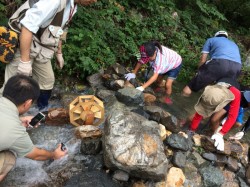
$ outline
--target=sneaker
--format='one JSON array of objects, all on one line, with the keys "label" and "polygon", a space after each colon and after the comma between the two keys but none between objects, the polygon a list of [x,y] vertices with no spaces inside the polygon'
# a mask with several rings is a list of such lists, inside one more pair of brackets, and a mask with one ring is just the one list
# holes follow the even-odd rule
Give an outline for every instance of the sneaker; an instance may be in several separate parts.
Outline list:
[{"label": "sneaker", "polygon": [[169,97],[165,97],[165,100],[164,100],[167,105],[172,105],[173,103],[173,102]]}]

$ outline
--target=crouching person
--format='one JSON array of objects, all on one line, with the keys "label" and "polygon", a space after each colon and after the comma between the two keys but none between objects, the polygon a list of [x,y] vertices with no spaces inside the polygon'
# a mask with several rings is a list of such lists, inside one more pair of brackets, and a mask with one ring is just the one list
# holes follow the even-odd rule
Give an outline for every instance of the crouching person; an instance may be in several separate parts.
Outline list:
[{"label": "crouching person", "polygon": [[19,74],[12,77],[8,80],[5,87],[3,91],[3,95],[0,99],[0,119],[1,123],[0,128],[0,181],[2,181],[8,173],[13,167],[15,163],[17,157],[26,157],[30,159],[37,160],[58,159],[64,156],[68,151],[61,151],[61,144],[52,152],[42,149],[40,149],[34,146],[26,130],[33,116],[19,117],[23,114],[27,112],[30,108],[32,104],[39,96],[40,92],[38,83],[33,79],[27,76]]},{"label": "crouching person", "polygon": [[[241,95],[240,91],[235,87],[229,84],[220,82],[214,85],[207,86],[199,99],[195,107],[196,112],[192,120],[190,127],[191,132],[194,132],[198,127],[202,119],[210,117],[210,124],[214,133],[211,138],[216,141],[214,144],[217,150],[224,151],[224,141],[223,137],[232,127],[236,121],[240,105]],[[227,120],[225,122],[223,126],[220,126],[220,123],[217,123],[223,119],[226,113],[228,114]]]}]

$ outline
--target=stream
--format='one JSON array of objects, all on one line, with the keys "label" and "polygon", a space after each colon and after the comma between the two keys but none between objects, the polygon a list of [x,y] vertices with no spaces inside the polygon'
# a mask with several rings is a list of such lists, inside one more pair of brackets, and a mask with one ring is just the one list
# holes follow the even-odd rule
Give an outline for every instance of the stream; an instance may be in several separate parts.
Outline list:
[{"label": "stream", "polygon": [[[0,185],[0,187],[17,186],[21,187],[42,186],[72,186],[72,183],[66,183],[65,178],[69,178],[83,172],[87,173],[83,186],[93,186],[97,187],[108,186],[106,187],[116,186],[109,177],[104,178],[101,170],[104,166],[101,156],[96,156],[84,155],[80,153],[81,140],[75,138],[74,133],[74,126],[70,124],[66,124],[62,126],[51,126],[44,124],[35,129],[31,129],[28,131],[34,144],[38,147],[52,150],[61,142],[65,143],[68,149],[68,155],[62,159],[54,161],[35,161],[24,158],[18,158],[15,168],[10,172],[5,180]],[[173,93],[172,95],[173,105],[167,105],[158,101],[157,100],[157,105],[161,107],[179,119],[185,119],[190,115],[194,113],[194,106],[198,99],[201,93],[193,93],[189,98],[181,96],[181,91],[185,85],[176,81],[173,85]],[[72,94],[89,94],[88,87],[81,83],[75,81],[75,80],[71,80],[62,86],[57,86],[62,84],[57,83],[54,90],[58,90],[62,93],[66,92]],[[50,101],[50,108],[59,108],[63,106],[60,100],[56,98]],[[35,108],[33,106],[27,115],[34,115],[39,111]],[[249,140],[250,132],[242,140],[249,143],[250,139]],[[162,97],[164,93],[157,93],[157,97]],[[234,129],[229,134],[235,133],[238,129]],[[203,130],[206,123],[201,124]],[[249,116],[249,114],[245,114],[245,118]],[[98,178],[98,180],[93,180],[94,178]]]}]

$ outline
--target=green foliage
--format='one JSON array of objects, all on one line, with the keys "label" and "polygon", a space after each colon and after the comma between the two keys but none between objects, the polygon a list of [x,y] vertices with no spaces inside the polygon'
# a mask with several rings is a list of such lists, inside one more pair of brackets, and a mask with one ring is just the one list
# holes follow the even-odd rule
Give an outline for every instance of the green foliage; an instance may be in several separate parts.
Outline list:
[{"label": "green foliage", "polygon": [[[245,46],[250,46],[250,36],[248,27],[244,27],[239,20],[244,15],[248,15],[250,6],[247,0],[233,0],[234,3],[230,3],[226,0],[168,0],[155,0],[145,1],[123,0],[118,1],[114,0],[99,0],[91,6],[83,7],[78,7],[78,12],[74,17],[69,28],[67,41],[63,46],[65,65],[62,71],[55,71],[59,74],[73,75],[83,79],[88,75],[92,74],[117,62],[132,68],[137,61],[136,56],[138,53],[138,47],[143,43],[149,40],[158,40],[164,45],[178,52],[183,57],[183,67],[178,79],[182,81],[188,81],[196,72],[202,46],[207,38],[212,36],[218,30],[225,29],[230,32],[230,37],[234,39],[240,46],[242,54],[246,54]],[[0,0],[0,9],[1,23],[6,24],[8,18],[24,0]],[[235,25],[240,25],[240,27],[235,27]],[[243,58],[247,57],[243,55]]]}]

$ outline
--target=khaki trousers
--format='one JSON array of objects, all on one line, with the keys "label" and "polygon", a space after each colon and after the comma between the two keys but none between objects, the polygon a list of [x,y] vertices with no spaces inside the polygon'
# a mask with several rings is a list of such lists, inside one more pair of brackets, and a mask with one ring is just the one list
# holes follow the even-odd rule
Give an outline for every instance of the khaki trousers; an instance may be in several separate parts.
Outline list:
[{"label": "khaki trousers", "polygon": [[0,154],[0,175],[5,175],[3,176],[7,175],[8,172],[14,167],[16,160],[16,158],[12,152],[8,151],[1,151]]},{"label": "khaki trousers", "polygon": [[[32,78],[35,79],[38,83],[41,90],[49,90],[53,89],[54,84],[55,80],[54,74],[51,62],[51,60],[50,59],[47,63],[43,63],[43,64],[38,62],[33,59],[31,59],[32,67]],[[17,70],[18,64],[20,61],[20,50],[17,50],[15,57],[11,63],[7,64],[6,63],[5,72],[5,81],[3,86],[0,90],[0,94],[1,96],[5,85],[9,78],[17,74]]]}]

